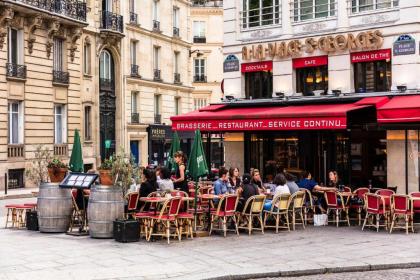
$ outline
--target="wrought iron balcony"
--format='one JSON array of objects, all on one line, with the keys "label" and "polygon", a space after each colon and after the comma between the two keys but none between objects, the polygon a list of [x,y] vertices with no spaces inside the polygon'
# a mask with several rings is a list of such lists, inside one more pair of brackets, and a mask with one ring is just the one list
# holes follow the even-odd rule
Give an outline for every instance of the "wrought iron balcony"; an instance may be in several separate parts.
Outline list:
[{"label": "wrought iron balcony", "polygon": [[131,123],[138,124],[140,121],[139,117],[139,113],[131,113]]},{"label": "wrought iron balcony", "polygon": [[114,84],[112,79],[100,78],[99,80],[100,86],[100,90],[103,90],[112,91],[114,87]]},{"label": "wrought iron balcony", "polygon": [[86,18],[87,10],[86,3],[81,1],[75,0],[14,0],[15,2],[19,2],[39,9],[54,13],[65,16],[69,18],[77,20],[86,22]]},{"label": "wrought iron balcony", "polygon": [[20,65],[13,63],[6,63],[6,76],[11,78],[26,79],[26,66],[24,65]]},{"label": "wrought iron balcony", "polygon": [[101,29],[110,30],[118,32],[123,33],[123,16],[107,11],[102,11],[101,28]]},{"label": "wrought iron balcony", "polygon": [[161,120],[162,118],[161,114],[155,114],[154,119],[154,123],[157,124],[161,124]]},{"label": "wrought iron balcony", "polygon": [[222,7],[223,5],[223,1],[221,0],[194,0],[193,3],[193,7]]},{"label": "wrought iron balcony", "polygon": [[204,37],[194,36],[193,41],[193,43],[206,43],[206,37]]},{"label": "wrought iron balcony", "polygon": [[134,77],[138,77],[139,75],[139,71],[138,73],[139,66],[134,64],[131,64],[131,76]]},{"label": "wrought iron balcony", "polygon": [[53,70],[53,83],[56,83],[68,85],[69,83],[69,74],[70,73],[61,71],[55,70]]},{"label": "wrought iron balcony", "polygon": [[180,73],[174,73],[174,83],[181,83],[181,78]]},{"label": "wrought iron balcony", "polygon": [[180,37],[180,31],[178,27],[173,27],[173,36],[178,37]]},{"label": "wrought iron balcony", "polygon": [[156,81],[161,81],[161,71],[158,69],[154,69],[154,74],[153,79]]},{"label": "wrought iron balcony", "polygon": [[153,31],[158,32],[160,32],[160,22],[156,20],[153,20]]},{"label": "wrought iron balcony", "polygon": [[138,24],[137,17],[138,19],[138,15],[136,13],[132,12],[130,12],[130,23],[133,24]]},{"label": "wrought iron balcony", "polygon": [[207,81],[207,77],[204,75],[194,75],[194,82],[199,82],[206,83]]}]

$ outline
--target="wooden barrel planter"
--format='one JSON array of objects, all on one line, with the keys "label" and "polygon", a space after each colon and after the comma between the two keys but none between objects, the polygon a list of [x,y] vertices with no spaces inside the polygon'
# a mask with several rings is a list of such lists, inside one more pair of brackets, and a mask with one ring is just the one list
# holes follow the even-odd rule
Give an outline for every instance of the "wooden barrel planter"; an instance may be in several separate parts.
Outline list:
[{"label": "wooden barrel planter", "polygon": [[62,233],[68,230],[73,209],[71,191],[72,190],[59,188],[59,183],[42,183],[39,188],[39,192],[37,200],[38,222],[40,232],[51,233]]},{"label": "wooden barrel planter", "polygon": [[123,219],[124,215],[124,202],[121,191],[119,188],[108,186],[99,185],[92,187],[90,195],[87,212],[88,216],[89,233],[92,238],[113,238],[113,222],[117,219]]}]

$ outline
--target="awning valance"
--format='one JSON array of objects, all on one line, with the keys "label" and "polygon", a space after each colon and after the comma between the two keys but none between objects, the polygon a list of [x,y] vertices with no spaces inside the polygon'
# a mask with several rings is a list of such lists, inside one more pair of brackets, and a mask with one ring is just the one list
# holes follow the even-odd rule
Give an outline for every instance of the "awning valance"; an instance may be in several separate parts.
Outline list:
[{"label": "awning valance", "polygon": [[382,124],[405,123],[413,123],[420,122],[420,95],[407,95],[405,96],[397,96],[393,97],[390,101],[378,107],[377,112],[377,117],[378,123]]}]

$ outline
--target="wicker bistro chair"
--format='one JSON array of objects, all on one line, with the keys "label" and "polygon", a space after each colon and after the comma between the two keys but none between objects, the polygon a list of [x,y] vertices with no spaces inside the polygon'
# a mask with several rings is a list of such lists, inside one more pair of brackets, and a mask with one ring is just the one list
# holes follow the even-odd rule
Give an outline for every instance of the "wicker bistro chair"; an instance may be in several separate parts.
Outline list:
[{"label": "wicker bistro chair", "polygon": [[411,195],[410,196],[412,201],[412,205],[413,215],[416,214],[420,214],[420,192],[413,192],[409,194]]},{"label": "wicker bistro chair", "polygon": [[72,231],[75,225],[76,226],[82,226],[82,223],[84,223],[84,215],[85,217],[84,209],[80,209],[78,205],[77,204],[76,197],[77,199],[77,189],[72,189],[71,193],[72,195],[72,201],[73,209],[71,217],[69,231]]},{"label": "wicker bistro chair", "polygon": [[134,215],[137,211],[137,207],[139,199],[139,193],[137,192],[131,192],[126,195],[127,205],[127,209],[126,218],[131,217],[129,216],[134,217]]},{"label": "wicker bistro chair", "polygon": [[[391,208],[392,220],[390,228],[390,234],[393,230],[395,228],[405,229],[408,235],[410,225],[412,232],[414,232],[412,204],[408,195],[399,195],[395,194],[391,196]],[[405,221],[405,225],[398,225],[397,222],[399,217],[403,217]]]},{"label": "wicker bistro chair", "polygon": [[[383,199],[378,195],[369,193],[365,193],[365,200],[366,214],[362,228],[362,232],[366,226],[371,227],[375,227],[378,232],[380,227],[384,227],[388,230],[387,221],[387,212],[385,208],[385,204],[383,203]],[[380,221],[381,217],[384,217],[385,221],[381,226]],[[373,223],[373,218],[375,218],[377,223]],[[369,219],[369,224],[368,222]]]},{"label": "wicker bistro chair", "polygon": [[235,194],[227,194],[222,197],[219,201],[216,210],[211,211],[211,216],[209,236],[212,233],[214,224],[219,224],[220,220],[222,223],[222,228],[219,227],[218,230],[223,230],[224,234],[224,237],[226,237],[227,229],[227,222],[230,220],[234,222],[236,232],[239,236],[238,226],[235,214],[236,207],[238,202],[238,196]]},{"label": "wicker bistro chair", "polygon": [[[291,195],[289,194],[282,194],[275,196],[272,201],[271,209],[267,211],[268,210],[264,210],[264,228],[274,228],[276,229],[276,233],[278,233],[279,228],[284,228],[288,229],[289,232],[290,230],[289,217],[288,212],[290,205],[291,200],[290,199]],[[267,225],[267,220],[272,216],[275,220],[275,226],[269,225]],[[282,217],[285,219],[285,224],[284,226],[280,226],[280,221]]]},{"label": "wicker bistro chair", "polygon": [[[302,191],[298,191],[291,195],[290,200],[289,215],[291,215],[292,221],[293,230],[295,230],[296,224],[301,224],[305,230],[305,225],[304,216],[303,211],[304,213],[305,194],[306,193]],[[299,220],[302,222],[297,222],[297,220]]]},{"label": "wicker bistro chair", "polygon": [[[4,206],[7,210],[6,221],[5,228],[7,228],[9,223],[11,223],[11,227],[14,228],[18,228],[25,227],[26,225],[26,215],[25,217],[26,211],[32,210],[32,206],[26,206],[23,204],[9,204]],[[11,220],[9,222],[9,218],[10,216]]]},{"label": "wicker bistro chair", "polygon": [[[305,193],[305,202],[303,208],[304,213],[304,217],[305,225],[307,225],[309,220],[312,220],[313,223],[313,216],[315,213],[315,206],[312,194],[311,193],[308,189],[303,188],[299,188],[299,191],[301,191]],[[311,211],[312,213],[312,218],[309,218],[308,215]]]},{"label": "wicker bistro chair", "polygon": [[[247,200],[243,209],[240,213],[236,212],[237,218],[237,222],[239,225],[243,219],[247,222],[247,226],[238,226],[238,229],[247,229],[250,236],[253,230],[260,230],[264,234],[263,220],[262,215],[265,201],[266,197],[265,195],[254,195]],[[253,227],[253,222],[256,218],[260,224],[260,228]]]},{"label": "wicker bistro chair", "polygon": [[365,205],[364,199],[366,193],[369,193],[369,189],[367,188],[357,188],[353,193],[353,198],[357,198],[361,200],[363,202],[359,204],[355,204],[351,203],[349,205],[349,209],[351,210],[355,210],[357,214],[357,219],[359,227],[360,226],[362,222],[362,210],[364,209]]},{"label": "wicker bistro chair", "polygon": [[[335,218],[336,226],[338,227],[340,222],[347,222],[348,226],[350,226],[350,224],[348,212],[348,208],[345,203],[343,196],[339,193],[335,191],[326,191],[325,190],[324,195],[328,209],[327,210],[327,215],[328,217],[331,212],[334,214]],[[344,211],[345,216],[346,220],[341,220],[341,216]]]},{"label": "wicker bistro chair", "polygon": [[388,210],[392,209],[391,208],[391,196],[396,193],[392,190],[388,189],[382,189],[378,190],[374,193],[382,197],[385,205],[385,209]]},{"label": "wicker bistro chair", "polygon": [[[148,236],[147,240],[150,241],[151,236],[159,236],[166,237],[169,245],[170,243],[170,236],[177,237],[181,242],[181,237],[179,233],[179,230],[177,216],[180,208],[182,197],[174,197],[167,200],[163,205],[160,211],[159,215],[153,215],[149,217],[150,221],[150,224],[148,232]],[[158,228],[160,225],[163,231],[158,232],[154,232],[154,227]],[[175,233],[171,232],[173,229]]]}]

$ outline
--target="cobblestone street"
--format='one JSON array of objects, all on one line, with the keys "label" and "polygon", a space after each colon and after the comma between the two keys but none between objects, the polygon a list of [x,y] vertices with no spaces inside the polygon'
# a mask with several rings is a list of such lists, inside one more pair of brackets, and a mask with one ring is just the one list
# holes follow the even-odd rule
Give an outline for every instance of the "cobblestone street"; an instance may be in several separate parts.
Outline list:
[{"label": "cobblestone street", "polygon": [[[88,237],[76,237],[63,234],[44,234],[22,230],[4,229],[4,211],[1,221],[0,241],[0,279],[159,279],[163,278],[184,279],[202,279],[233,275],[245,275],[249,277],[278,276],[283,272],[299,273],[306,270],[321,274],[330,271],[381,269],[389,265],[420,266],[420,234],[405,235],[402,231],[391,234],[384,231],[377,233],[370,230],[362,232],[360,227],[330,227],[315,228],[311,225],[305,230],[299,228],[294,232],[282,232],[277,235],[269,231],[264,235],[256,233],[251,236],[243,233],[238,237],[232,233],[225,238],[219,235],[191,240],[174,241],[169,245],[162,241],[148,243],[143,240],[135,243],[124,244],[109,240],[92,239]],[[340,274],[326,274],[321,276],[326,279],[379,279],[383,277],[389,279],[419,279],[419,269],[409,270]],[[320,279],[320,274],[300,279]],[[35,199],[25,199],[12,202],[29,202]],[[1,200],[0,205],[2,210],[6,202]]]}]

